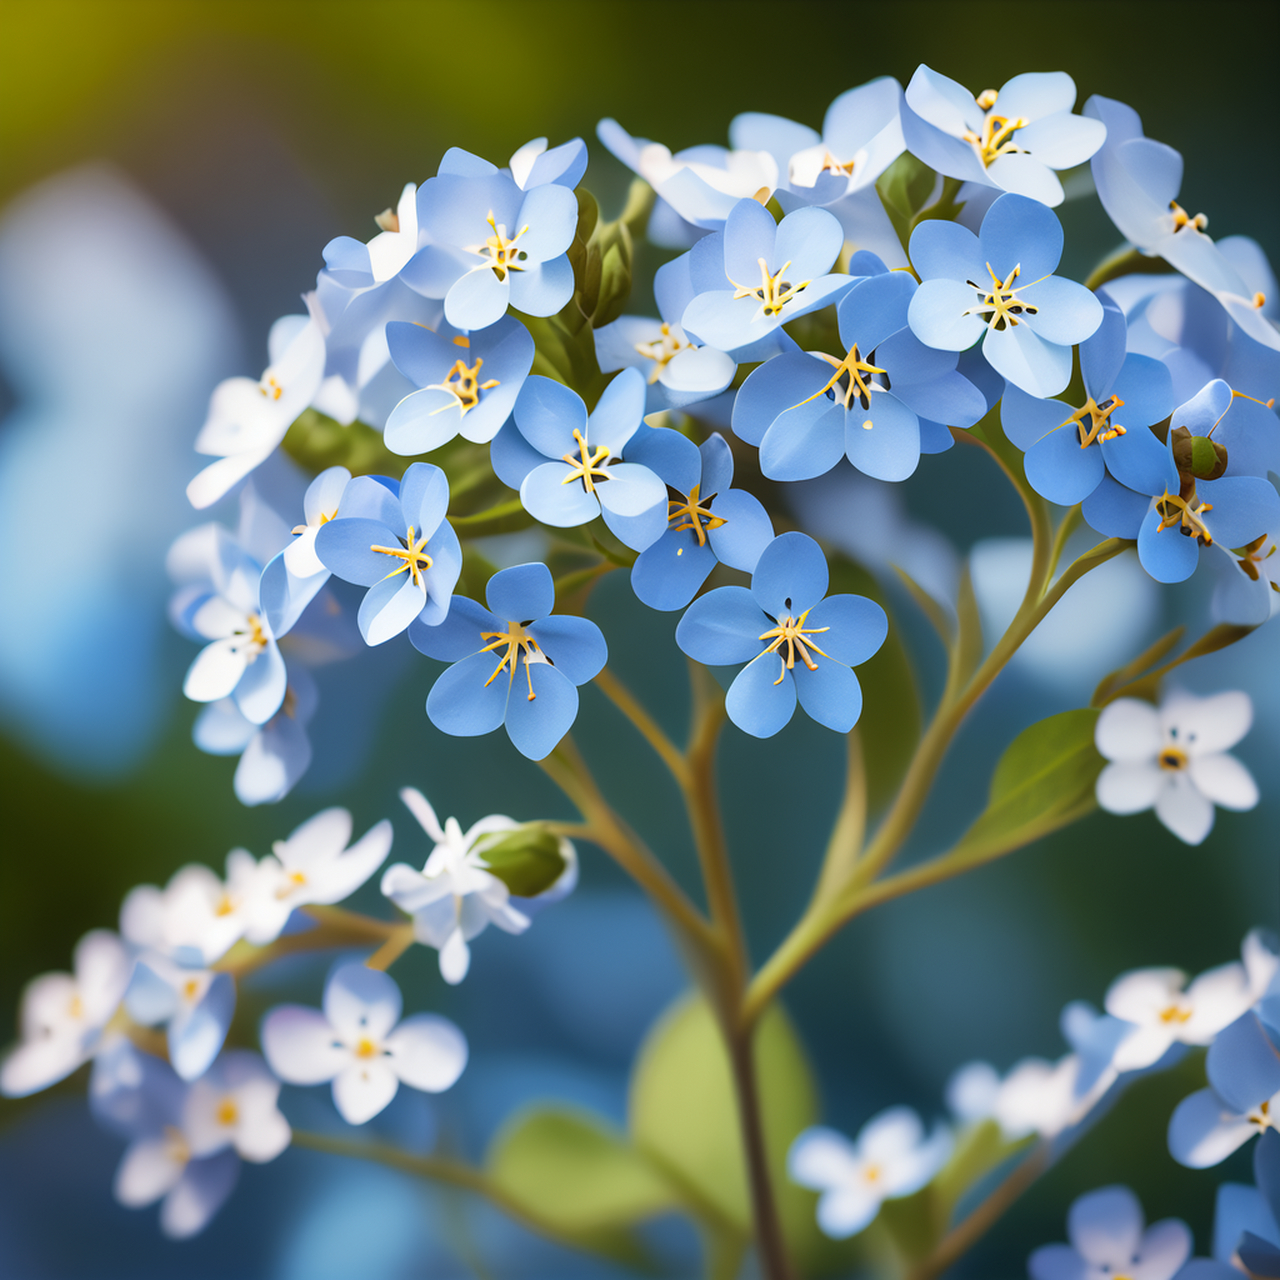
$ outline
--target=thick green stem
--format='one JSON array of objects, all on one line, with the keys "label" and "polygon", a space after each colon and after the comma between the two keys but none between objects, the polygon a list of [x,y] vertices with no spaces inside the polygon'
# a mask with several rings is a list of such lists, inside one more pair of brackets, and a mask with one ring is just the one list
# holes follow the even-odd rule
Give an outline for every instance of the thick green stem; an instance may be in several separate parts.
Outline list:
[{"label": "thick green stem", "polygon": [[1095,291],[1113,279],[1132,274],[1160,274],[1173,272],[1174,268],[1162,258],[1145,254],[1135,248],[1125,246],[1099,264],[1085,282],[1085,287]]}]

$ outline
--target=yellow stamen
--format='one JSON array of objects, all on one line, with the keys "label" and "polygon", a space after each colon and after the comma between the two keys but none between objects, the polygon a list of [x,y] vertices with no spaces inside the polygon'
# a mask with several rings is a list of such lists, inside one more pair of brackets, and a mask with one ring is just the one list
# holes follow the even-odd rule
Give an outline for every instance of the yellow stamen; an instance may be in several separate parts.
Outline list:
[{"label": "yellow stamen", "polygon": [[1213,510],[1212,505],[1198,500],[1194,493],[1187,499],[1169,493],[1167,488],[1162,498],[1157,501],[1156,510],[1161,517],[1157,532],[1178,526],[1185,536],[1197,537],[1205,546],[1213,545],[1213,538],[1203,520],[1204,513]]},{"label": "yellow stamen", "polygon": [[966,282],[978,291],[981,299],[979,305],[966,311],[965,315],[983,315],[993,329],[1001,330],[1007,327],[1015,327],[1020,322],[1017,317],[1023,314],[1038,314],[1038,307],[1027,303],[1019,297],[1014,282],[1020,273],[1020,264],[1014,266],[1007,279],[1002,281],[988,262],[987,269],[991,277],[991,290],[984,293],[984,287],[973,281]]},{"label": "yellow stamen", "polygon": [[1261,1131],[1268,1129],[1266,1128],[1280,1129],[1271,1113],[1270,1100],[1263,1100],[1256,1109],[1248,1114],[1247,1119]]},{"label": "yellow stamen", "polygon": [[1175,1023],[1181,1025],[1189,1021],[1192,1015],[1192,1010],[1175,1003],[1168,1006],[1159,1013],[1160,1020],[1167,1025]]},{"label": "yellow stamen", "polygon": [[189,1001],[194,1000],[199,992],[199,983],[197,979],[191,978],[186,981],[183,985],[183,995]]},{"label": "yellow stamen", "polygon": [[[1258,566],[1277,552],[1277,544],[1273,542],[1263,550],[1269,536],[1263,533],[1240,549],[1239,568],[1253,581],[1259,581],[1262,575]],[[1270,586],[1280,593],[1280,585],[1273,581]]]},{"label": "yellow stamen", "polygon": [[805,405],[818,397],[830,393],[833,399],[838,399],[846,410],[850,409],[856,396],[863,409],[869,409],[872,384],[869,375],[886,373],[885,369],[870,363],[861,357],[856,343],[842,361],[824,353],[815,353],[833,367],[834,371],[827,383],[818,391],[800,403]]},{"label": "yellow stamen", "polygon": [[261,394],[266,398],[277,401],[282,397],[284,388],[273,375],[264,379],[260,384],[259,389]]},{"label": "yellow stamen", "polygon": [[397,233],[401,230],[398,213],[389,207],[382,212],[376,215],[374,221],[381,231]]},{"label": "yellow stamen", "polygon": [[371,545],[370,550],[384,554],[404,561],[399,567],[393,569],[385,576],[384,580],[405,571],[409,573],[415,585],[423,587],[422,574],[431,568],[433,563],[432,557],[424,552],[429,538],[425,535],[420,539],[415,538],[415,528],[409,525],[404,547],[387,547],[379,545]]},{"label": "yellow stamen", "polygon": [[775,273],[770,276],[765,258],[758,258],[762,282],[757,286],[746,286],[734,281],[736,288],[733,296],[735,300],[753,296],[761,301],[763,315],[770,318],[780,315],[787,304],[808,287],[811,282],[807,280],[795,285],[783,278],[791,264],[789,260]]},{"label": "yellow stamen", "polygon": [[372,1058],[378,1054],[379,1050],[378,1046],[368,1038],[362,1038],[355,1044],[353,1052],[357,1058],[366,1059]]},{"label": "yellow stamen", "polygon": [[480,652],[500,652],[500,661],[493,673],[485,683],[485,687],[491,684],[505,668],[510,668],[510,681],[514,680],[520,657],[524,658],[528,690],[528,700],[532,702],[535,698],[529,666],[531,661],[547,661],[541,653],[536,640],[520,622],[509,621],[506,631],[482,632],[481,638],[488,642]]},{"label": "yellow stamen", "polygon": [[488,264],[500,281],[506,281],[508,271],[525,271],[521,263],[528,255],[516,247],[517,242],[529,229],[528,224],[512,237],[507,237],[505,224],[500,225],[495,222],[494,213],[490,210],[486,219],[493,233],[481,244],[467,247],[467,251],[488,259]]},{"label": "yellow stamen", "polygon": [[663,323],[660,329],[660,337],[652,342],[634,344],[634,349],[642,356],[655,361],[655,366],[647,379],[650,384],[656,383],[668,364],[680,351],[693,348],[694,344],[679,338],[672,334],[670,325]]},{"label": "yellow stamen", "polygon": [[[778,679],[772,682],[776,685],[781,683],[787,671],[794,669],[797,654],[808,670],[816,670],[818,666],[810,654],[810,649],[822,656],[830,657],[808,637],[828,631],[830,627],[808,628],[804,625],[810,610],[806,610],[798,619],[786,614],[779,619],[777,625],[759,636],[760,641],[770,641],[768,646],[757,658],[777,652],[783,664]],[[786,656],[782,659],[781,648],[786,645]]]},{"label": "yellow stamen", "polygon": [[[1126,427],[1109,422],[1110,415],[1126,402],[1114,395],[1098,406],[1090,395],[1085,405],[1060,425],[1065,427],[1076,423],[1081,449],[1086,448],[1097,440],[1108,441],[1126,434]],[[1087,417],[1089,425],[1084,424]]]},{"label": "yellow stamen", "polygon": [[[1013,133],[1030,122],[1022,117],[1008,117],[992,113],[985,117],[981,135],[967,130],[961,137],[973,146],[985,169],[1001,156],[1024,151],[1012,139]],[[988,89],[977,101],[987,109],[995,103],[996,93]]]},{"label": "yellow stamen", "polygon": [[[335,518],[337,513],[337,507],[331,512],[321,512],[319,518],[317,529]],[[309,527],[307,524],[299,524],[291,530],[292,534],[296,536],[306,532]]]},{"label": "yellow stamen", "polygon": [[573,435],[578,447],[580,456],[576,457],[571,453],[567,453],[561,457],[571,468],[570,474],[562,480],[561,484],[568,484],[576,480],[581,480],[588,494],[594,494],[594,481],[611,479],[610,473],[601,464],[606,463],[611,455],[610,449],[604,445],[594,447],[588,456],[588,442],[575,427]]},{"label": "yellow stamen", "polygon": [[1179,231],[1189,226],[1196,230],[1204,230],[1207,226],[1207,217],[1202,213],[1191,216],[1175,201],[1170,201],[1170,209],[1173,215],[1174,228],[1175,232]]},{"label": "yellow stamen", "polygon": [[[669,499],[669,525],[672,531],[678,532],[691,529],[695,532],[700,546],[706,546],[706,531],[723,525],[727,522],[722,518],[713,514],[700,498],[700,483],[693,486],[684,504]],[[711,495],[705,502],[710,503],[716,495]]]},{"label": "yellow stamen", "polygon": [[1159,767],[1162,771],[1173,772],[1179,772],[1185,769],[1189,762],[1188,756],[1182,749],[1175,746],[1167,746],[1161,750],[1157,758]]},{"label": "yellow stamen", "polygon": [[[430,384],[422,389],[439,389],[452,395],[462,416],[480,403],[481,393],[498,387],[501,381],[491,378],[483,383],[479,383],[479,372],[483,362],[483,358],[477,357],[474,365],[469,367],[461,358],[456,361],[441,384]],[[433,412],[431,416],[455,406],[446,403]]]},{"label": "yellow stamen", "polygon": [[215,1113],[217,1122],[222,1125],[229,1126],[236,1124],[240,1115],[234,1099],[227,1097],[222,1100]]},{"label": "yellow stamen", "polygon": [[69,1002],[67,1010],[68,1016],[78,1020],[84,1016],[84,1006],[80,994],[74,994]]}]

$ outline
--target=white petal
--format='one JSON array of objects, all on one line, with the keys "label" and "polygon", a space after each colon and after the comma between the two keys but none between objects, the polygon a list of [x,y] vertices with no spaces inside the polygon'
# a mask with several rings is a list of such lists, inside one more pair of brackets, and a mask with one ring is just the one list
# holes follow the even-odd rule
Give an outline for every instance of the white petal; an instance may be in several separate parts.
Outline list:
[{"label": "white petal", "polygon": [[462,929],[455,927],[439,951],[439,965],[441,974],[445,981],[451,985],[457,985],[464,979],[469,969],[470,959],[470,952]]},{"label": "white petal", "polygon": [[337,1039],[333,1027],[319,1011],[299,1006],[283,1006],[272,1010],[264,1021],[261,1033],[262,1048],[272,1071],[283,1080],[295,1084],[314,1084],[332,1080],[350,1061],[350,1053]]},{"label": "white petal", "polygon": [[1130,698],[1120,698],[1105,707],[1099,717],[1095,730],[1095,742],[1100,752],[1109,759],[1131,762],[1154,759],[1163,745],[1159,712],[1148,703]]},{"label": "white petal", "polygon": [[1223,753],[1193,756],[1188,767],[1188,774],[1198,790],[1210,800],[1218,805],[1235,810],[1247,810],[1256,806],[1259,800],[1259,790],[1249,770],[1233,756]]},{"label": "white petal", "polygon": [[1115,1068],[1120,1072],[1142,1069],[1156,1063],[1178,1038],[1169,1026],[1157,1023],[1138,1027],[1117,1045],[1112,1061]]},{"label": "white petal", "polygon": [[826,1235],[836,1238],[846,1238],[860,1231],[874,1219],[883,1200],[864,1179],[859,1183],[852,1183],[828,1192],[820,1199],[817,1211],[817,1223]]},{"label": "white petal", "polygon": [[10,1051],[0,1067],[0,1092],[9,1097],[24,1097],[48,1087],[67,1077],[88,1059],[89,1053],[85,1051],[82,1037],[76,1033],[50,1036],[20,1044]]},{"label": "white petal", "polygon": [[1160,714],[1166,729],[1177,727],[1177,741],[1196,754],[1225,751],[1241,740],[1252,724],[1252,705],[1248,694],[1238,691],[1231,691],[1203,698],[1183,693],[1174,693],[1162,704]]},{"label": "white petal", "polygon": [[383,1110],[391,1101],[398,1089],[398,1078],[385,1056],[353,1061],[333,1080],[333,1101],[344,1120],[353,1125],[363,1124]]},{"label": "white petal", "polygon": [[1117,978],[1108,989],[1105,999],[1106,1012],[1117,1018],[1139,1024],[1158,1020],[1160,1012],[1179,1000],[1188,976],[1178,968],[1164,967],[1132,971]]},{"label": "white petal", "polygon": [[924,1128],[919,1116],[910,1108],[901,1106],[892,1108],[872,1118],[859,1133],[857,1143],[860,1156],[871,1163],[892,1163],[921,1143],[924,1138]]},{"label": "white petal", "polygon": [[1179,1038],[1189,1044],[1209,1044],[1220,1031],[1245,1013],[1254,1001],[1245,967],[1239,963],[1230,963],[1208,971],[1195,979],[1187,988],[1186,999],[1191,1008],[1191,1017],[1183,1024]]},{"label": "white petal", "polygon": [[346,1042],[353,1045],[364,1040],[381,1042],[399,1020],[402,1008],[402,997],[396,982],[388,975],[357,962],[342,965],[330,977],[326,985],[323,1001],[324,1013],[333,1027]]},{"label": "white petal", "polygon": [[1114,762],[1106,766],[1099,776],[1096,786],[1096,796],[1099,806],[1108,812],[1123,815],[1139,812],[1153,807],[1163,785],[1164,778],[1157,765],[1149,762]]},{"label": "white petal", "polygon": [[284,867],[290,870],[307,871],[336,859],[345,847],[352,831],[352,817],[346,809],[334,807],[320,812],[297,827],[286,840],[277,842],[272,850]]},{"label": "white petal", "polygon": [[1199,791],[1185,775],[1174,775],[1157,798],[1155,812],[1162,824],[1181,840],[1190,845],[1198,845],[1206,838],[1213,826],[1214,812],[1212,802]]},{"label": "white petal", "polygon": [[140,1207],[153,1203],[168,1192],[178,1181],[186,1166],[187,1160],[180,1144],[165,1138],[149,1138],[133,1143],[127,1150],[115,1176],[113,1191],[118,1202],[128,1207]]},{"label": "white petal", "polygon": [[800,1185],[817,1190],[826,1190],[842,1185],[855,1175],[860,1162],[853,1144],[840,1133],[825,1127],[815,1127],[804,1132],[794,1141],[790,1149],[787,1166],[790,1178]]},{"label": "white petal", "polygon": [[236,1151],[243,1159],[258,1163],[273,1160],[284,1151],[291,1141],[291,1129],[276,1104],[279,1086],[265,1080],[244,1086],[236,1092],[241,1115],[234,1139]]},{"label": "white petal", "polygon": [[324,866],[314,869],[312,882],[306,887],[302,900],[325,904],[335,903],[349,896],[372,876],[382,864],[391,848],[393,833],[390,822],[384,819],[377,824],[350,848]]},{"label": "white petal", "polygon": [[450,1087],[459,1077],[466,1065],[468,1054],[467,1044],[462,1032],[447,1019],[431,1014],[411,1016],[399,1025],[383,1044],[390,1055],[390,1066],[403,1082],[415,1088],[430,1092],[440,1092]]},{"label": "white petal", "polygon": [[183,687],[184,695],[193,701],[208,702],[229,696],[241,679],[247,664],[247,655],[240,643],[233,639],[221,639],[210,644],[196,657],[187,673]]},{"label": "white petal", "polygon": [[445,836],[434,810],[423,794],[415,788],[406,787],[401,790],[400,798],[432,840],[438,844],[444,842]]}]

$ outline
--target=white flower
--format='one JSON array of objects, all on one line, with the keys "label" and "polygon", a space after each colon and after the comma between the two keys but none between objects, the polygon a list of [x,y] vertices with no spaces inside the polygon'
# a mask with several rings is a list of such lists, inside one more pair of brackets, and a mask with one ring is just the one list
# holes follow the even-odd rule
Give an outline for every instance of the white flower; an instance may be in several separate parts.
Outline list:
[{"label": "white flower", "polygon": [[249,942],[262,946],[276,939],[294,908],[310,904],[334,904],[351,895],[379,868],[390,850],[393,835],[390,821],[382,820],[348,849],[353,820],[347,810],[333,807],[314,816],[295,829],[287,839],[274,843],[273,852],[257,864],[262,883],[248,899],[245,935]]},{"label": "white flower", "polygon": [[1128,814],[1154,807],[1158,819],[1186,844],[1200,844],[1213,827],[1214,804],[1237,810],[1250,809],[1258,803],[1258,789],[1248,770],[1226,751],[1246,735],[1252,720],[1252,704],[1247,694],[1237,691],[1201,698],[1179,691],[1168,696],[1158,709],[1136,699],[1120,698],[1103,709],[1096,726],[1095,739],[1099,751],[1112,762],[1102,772],[1096,785],[1099,806],[1113,813]]},{"label": "white flower", "polygon": [[11,1097],[25,1096],[45,1088],[66,1077],[94,1055],[102,1044],[104,1030],[118,1008],[129,981],[132,962],[118,936],[106,930],[93,930],[81,939],[74,952],[74,974],[48,973],[33,980],[24,991],[21,1012],[21,1041],[8,1054],[0,1067],[0,1092]]},{"label": "white flower", "polygon": [[1108,1013],[1133,1025],[1133,1030],[1118,1044],[1112,1062],[1117,1071],[1141,1069],[1157,1062],[1173,1044],[1210,1045],[1217,1033],[1240,1017],[1261,997],[1280,965],[1280,959],[1265,947],[1256,933],[1250,933],[1243,944],[1243,960],[1206,971],[1187,986],[1187,974],[1175,968],[1149,968],[1124,974],[1109,987],[1104,1004]]},{"label": "white flower", "polygon": [[192,1157],[207,1157],[231,1147],[243,1159],[258,1163],[273,1160],[289,1145],[291,1128],[276,1106],[281,1084],[267,1069],[259,1054],[249,1051],[237,1051],[223,1055],[205,1075],[191,1084],[182,1110],[182,1126]]},{"label": "white flower", "polygon": [[1092,1104],[1093,1097],[1079,1098],[1077,1093],[1081,1064],[1080,1058],[1072,1052],[1053,1063],[1039,1058],[1027,1058],[1017,1064],[1001,1083],[992,1114],[1007,1139],[1016,1140],[1034,1133],[1046,1138],[1054,1138],[1082,1118]]},{"label": "white flower", "polygon": [[168,1057],[174,1069],[183,1080],[193,1080],[203,1075],[221,1050],[234,1013],[236,993],[234,981],[230,974],[183,967],[162,954],[151,952],[138,959],[123,1002],[131,1018],[142,1026],[167,1025]]},{"label": "white flower", "polygon": [[895,1107],[880,1113],[865,1125],[853,1143],[837,1132],[823,1127],[810,1128],[795,1140],[788,1155],[788,1172],[794,1182],[821,1192],[817,1213],[818,1224],[825,1233],[836,1238],[849,1237],[871,1224],[884,1200],[909,1195],[926,1185],[942,1167],[952,1148],[952,1134],[940,1125],[927,1140],[921,1120],[909,1107]]},{"label": "white flower", "polygon": [[404,788],[400,797],[436,844],[421,873],[404,863],[393,864],[383,875],[381,892],[413,918],[416,940],[439,949],[440,974],[452,985],[461,982],[469,969],[470,955],[467,943],[491,923],[510,933],[524,932],[531,920],[511,905],[508,886],[489,872],[483,857],[483,837],[515,829],[519,824],[501,814],[483,818],[465,832],[451,816],[442,828],[430,803],[414,788]]},{"label": "white flower", "polygon": [[299,1006],[282,1006],[270,1011],[262,1027],[262,1043],[270,1068],[282,1079],[293,1084],[317,1084],[331,1081],[335,1106],[348,1124],[363,1124],[389,1105],[400,1084],[435,1093],[451,1087],[466,1066],[467,1048],[462,1032],[451,1022],[433,1014],[419,1014],[399,1022],[403,1002],[397,984],[386,974],[354,962],[336,969],[326,986],[323,1012]]}]

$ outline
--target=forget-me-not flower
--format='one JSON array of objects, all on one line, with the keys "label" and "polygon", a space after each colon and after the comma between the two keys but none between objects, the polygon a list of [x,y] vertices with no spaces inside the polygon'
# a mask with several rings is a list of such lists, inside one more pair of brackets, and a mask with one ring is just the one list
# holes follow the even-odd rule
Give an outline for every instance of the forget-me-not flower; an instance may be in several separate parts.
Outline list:
[{"label": "forget-me-not flower", "polygon": [[1102,305],[1092,293],[1079,284],[1053,274],[1061,258],[1064,232],[1056,215],[1043,204],[1021,195],[1007,194],[997,199],[986,213],[978,236],[954,222],[932,219],[918,225],[909,242],[912,261],[923,282],[910,301],[909,326],[925,345],[961,352],[981,340],[984,357],[1007,381],[1036,397],[1054,396],[1066,388],[1071,376],[1072,346],[1091,336],[1102,322]]},{"label": "forget-me-not flower", "polygon": [[496,475],[519,493],[524,506],[538,521],[556,527],[575,527],[602,515],[611,532],[637,552],[654,543],[666,527],[666,487],[648,467],[625,460],[629,442],[641,426],[645,405],[645,383],[637,369],[625,369],[613,379],[590,415],[581,397],[562,384],[540,375],[528,378],[516,404],[514,417],[492,442],[491,459]]},{"label": "forget-me-not flower", "polygon": [[921,64],[907,86],[901,123],[906,144],[911,153],[939,172],[983,186],[1019,193],[1051,207],[1062,203],[1065,194],[1054,170],[1068,169],[1087,161],[1099,148],[1108,134],[1098,121],[1071,114],[1077,92],[1072,78],[1064,72],[1026,73],[1014,77],[998,90],[988,89],[976,98],[958,83]]},{"label": "forget-me-not flower", "polygon": [[845,456],[861,471],[880,480],[904,480],[916,470],[921,452],[921,420],[969,428],[987,412],[982,393],[956,370],[956,353],[926,347],[907,327],[909,304],[918,287],[907,273],[888,272],[875,257],[866,254],[868,275],[856,281],[836,309],[844,355],[784,353],[764,363],[747,378],[734,403],[733,424],[735,435],[760,448],[761,470],[770,478],[789,481],[810,479],[829,471]]},{"label": "forget-me-not flower", "polygon": [[715,432],[700,446],[672,429],[644,427],[631,443],[630,456],[655,472],[676,496],[668,499],[668,528],[664,534],[640,554],[631,571],[631,584],[639,599],[654,610],[678,610],[689,603],[718,561],[751,574],[764,548],[775,537],[771,520],[757,497],[743,490],[732,489],[733,459],[729,445]]},{"label": "forget-me-not flower", "polygon": [[315,553],[324,565],[339,577],[369,588],[359,609],[358,624],[367,644],[380,644],[404,631],[418,617],[432,624],[444,619],[461,567],[461,547],[445,516],[449,499],[448,479],[440,468],[426,463],[413,463],[398,483],[366,476],[353,479],[346,488],[336,517],[317,531]]},{"label": "forget-me-not flower", "polygon": [[552,616],[556,593],[549,568],[539,562],[506,568],[492,576],[485,589],[489,608],[459,596],[443,623],[434,626],[416,625],[409,630],[412,643],[427,656],[453,664],[438,678],[427,699],[427,715],[439,729],[454,736],[479,736],[504,725],[514,746],[529,759],[540,760],[550,753],[572,725],[578,710],[577,686],[594,678],[607,662],[607,647],[601,630],[592,621],[572,615]]},{"label": "forget-me-not flower", "polygon": [[813,719],[838,732],[849,732],[861,713],[862,693],[852,667],[868,660],[882,646],[887,634],[887,618],[879,604],[860,596],[843,594],[824,599],[830,577],[825,557],[817,542],[800,532],[787,532],[774,539],[759,557],[750,588],[722,586],[693,602],[676,628],[676,642],[687,655],[711,667],[746,663],[729,688],[725,702],[729,718],[744,731],[761,738],[773,736],[791,720],[797,701]]},{"label": "forget-me-not flower", "polygon": [[534,360],[534,343],[526,328],[514,318],[503,316],[492,325],[469,335],[443,325],[435,332],[420,325],[394,321],[385,327],[388,344],[397,368],[419,388],[399,402],[388,417],[383,437],[389,449],[404,456],[430,452],[459,435],[474,443],[487,443],[495,436],[511,412]]}]

